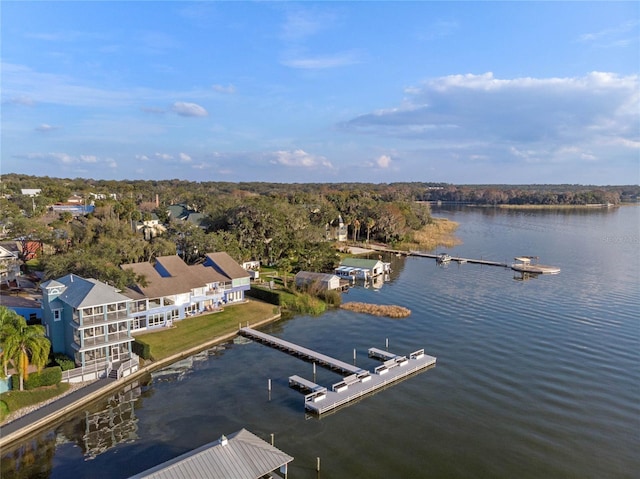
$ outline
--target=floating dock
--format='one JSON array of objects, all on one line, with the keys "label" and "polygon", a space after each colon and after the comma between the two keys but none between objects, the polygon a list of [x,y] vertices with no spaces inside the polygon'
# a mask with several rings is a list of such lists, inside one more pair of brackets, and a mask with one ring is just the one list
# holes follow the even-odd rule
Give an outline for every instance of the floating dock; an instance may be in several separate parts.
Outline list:
[{"label": "floating dock", "polygon": [[518,263],[511,264],[511,269],[515,271],[523,273],[536,274],[557,274],[561,271],[559,267],[539,264],[534,262],[538,257],[524,256],[514,258]]},{"label": "floating dock", "polygon": [[437,358],[425,354],[423,349],[411,353],[408,357],[395,354],[375,348],[369,348],[369,356],[384,361],[371,372],[330,357],[309,349],[249,328],[241,328],[239,333],[245,336],[289,353],[348,374],[329,389],[296,375],[289,377],[289,385],[309,392],[305,396],[305,409],[318,415],[331,411],[402,379],[435,365]]}]

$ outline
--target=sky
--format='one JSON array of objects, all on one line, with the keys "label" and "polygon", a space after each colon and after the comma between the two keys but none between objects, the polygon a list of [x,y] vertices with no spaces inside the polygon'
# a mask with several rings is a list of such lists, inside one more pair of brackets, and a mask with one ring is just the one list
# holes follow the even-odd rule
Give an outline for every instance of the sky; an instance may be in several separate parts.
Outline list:
[{"label": "sky", "polygon": [[513,2],[459,1],[333,2],[5,1],[0,4],[1,32],[1,172],[68,178],[304,183],[355,182],[442,182],[458,184],[575,184],[614,185],[640,184],[640,2]]}]

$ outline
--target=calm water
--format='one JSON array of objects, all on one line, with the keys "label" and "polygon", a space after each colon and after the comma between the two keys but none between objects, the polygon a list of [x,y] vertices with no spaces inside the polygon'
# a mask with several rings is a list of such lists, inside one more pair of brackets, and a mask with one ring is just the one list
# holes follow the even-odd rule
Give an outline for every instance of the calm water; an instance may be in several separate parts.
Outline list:
[{"label": "calm water", "polygon": [[[105,400],[7,454],[4,450],[1,477],[124,478],[244,427],[268,441],[274,433],[275,445],[296,458],[289,469],[289,478],[632,478],[640,472],[640,227],[638,206],[604,211],[509,211],[465,208],[433,211],[461,223],[457,234],[465,243],[449,251],[455,255],[509,262],[516,255],[539,255],[541,263],[561,266],[561,274],[517,281],[512,270],[466,264],[437,267],[432,259],[392,258],[395,273],[381,289],[354,288],[344,299],[407,306],[413,315],[400,321],[337,310],[318,317],[298,317],[269,326],[265,331],[352,363],[354,348],[358,365],[371,369],[378,363],[365,357],[370,346],[384,347],[387,337],[390,351],[403,354],[422,348],[438,358],[437,366],[320,419],[306,417],[301,394],[287,387],[287,378],[295,373],[313,379],[312,365],[257,343],[230,344],[196,358],[188,368],[158,376],[109,404]],[[318,367],[316,382],[330,386],[339,376]],[[315,471],[316,457],[321,457],[321,473]],[[272,378],[272,394],[267,393],[267,379]]]}]

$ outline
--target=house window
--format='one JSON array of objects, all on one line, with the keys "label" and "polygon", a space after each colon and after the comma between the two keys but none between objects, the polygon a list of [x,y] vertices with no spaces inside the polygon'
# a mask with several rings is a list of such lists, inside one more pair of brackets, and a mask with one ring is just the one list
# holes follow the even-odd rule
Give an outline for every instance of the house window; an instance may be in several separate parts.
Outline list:
[{"label": "house window", "polygon": [[139,317],[134,317],[133,319],[132,326],[132,330],[137,330],[146,327],[146,318],[143,316]]},{"label": "house window", "polygon": [[60,321],[62,318],[62,310],[58,309],[54,309],[56,310],[53,310],[53,315],[54,321]]},{"label": "house window", "polygon": [[148,319],[148,326],[151,327],[162,325],[164,322],[164,313],[157,313],[159,314],[154,314],[149,316]]}]

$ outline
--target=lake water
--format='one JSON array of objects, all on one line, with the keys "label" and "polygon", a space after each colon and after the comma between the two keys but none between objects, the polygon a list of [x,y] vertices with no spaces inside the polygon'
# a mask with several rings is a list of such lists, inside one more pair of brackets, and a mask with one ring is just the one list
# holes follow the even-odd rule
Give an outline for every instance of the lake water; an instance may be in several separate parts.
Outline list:
[{"label": "lake water", "polygon": [[[421,348],[439,359],[436,366],[319,419],[305,415],[302,394],[289,388],[286,380],[294,373],[313,380],[313,365],[258,343],[230,344],[202,355],[172,372],[167,370],[128,393],[96,405],[11,451],[3,451],[1,477],[125,478],[244,427],[268,441],[274,433],[275,445],[295,458],[289,469],[289,478],[633,478],[640,472],[640,207],[624,207],[606,210],[508,210],[476,208],[434,209],[434,214],[459,221],[458,235],[464,244],[447,251],[453,255],[509,262],[517,255],[537,255],[542,263],[561,267],[562,273],[521,280],[511,269],[454,263],[440,268],[432,259],[390,257],[395,271],[381,289],[356,287],[343,300],[402,305],[413,310],[408,318],[397,320],[335,310],[318,317],[299,316],[267,326],[264,331],[351,363],[355,348],[357,365],[370,369],[379,363],[366,357],[369,346],[384,348],[388,338],[390,351],[404,355]],[[318,367],[316,382],[328,386],[339,379],[336,374]],[[321,462],[321,472],[315,470],[317,456]],[[272,380],[272,393],[267,392],[268,378]]]}]

